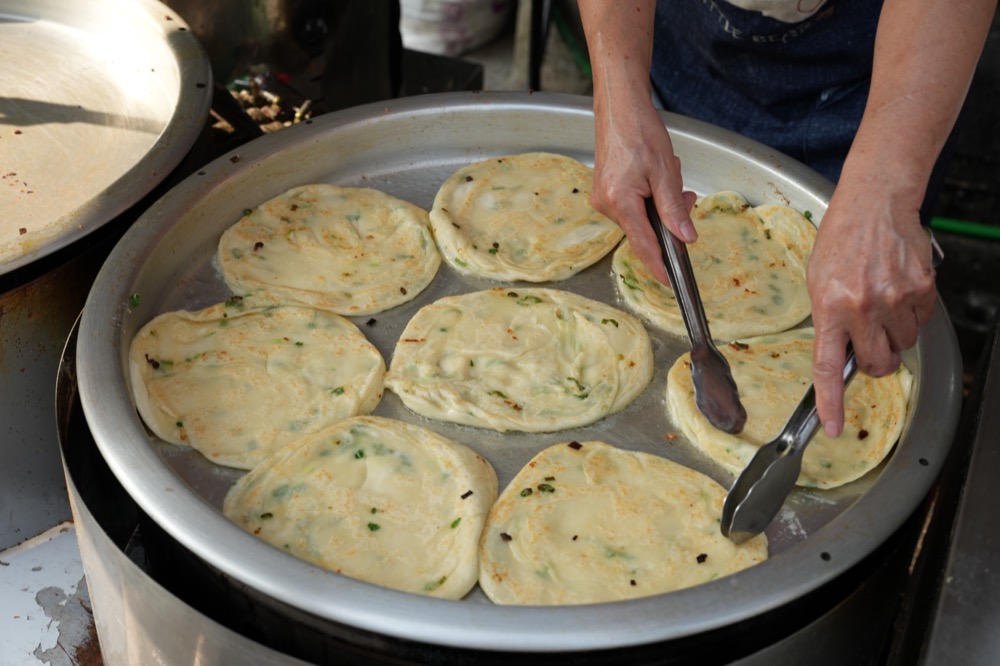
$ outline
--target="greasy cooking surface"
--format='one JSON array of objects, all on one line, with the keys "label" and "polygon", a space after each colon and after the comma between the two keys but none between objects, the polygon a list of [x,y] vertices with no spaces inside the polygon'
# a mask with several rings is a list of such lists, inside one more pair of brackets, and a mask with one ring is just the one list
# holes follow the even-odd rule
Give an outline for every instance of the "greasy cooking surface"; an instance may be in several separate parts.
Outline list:
[{"label": "greasy cooking surface", "polygon": [[66,1],[0,0],[0,211],[0,275],[73,242],[121,213],[159,183],[189,150],[207,113],[211,95],[211,76],[207,59],[181,20],[163,4],[150,0],[101,0],[84,3]]},{"label": "greasy cooking surface", "polygon": [[[956,422],[959,399],[957,344],[941,310],[906,361],[919,380],[902,444],[881,469],[846,487],[829,492],[797,491],[768,532],[772,559],[736,575],[681,592],[608,605],[547,609],[496,607],[477,590],[462,602],[440,602],[368,586],[296,561],[227,523],[219,511],[227,487],[241,472],[211,465],[194,453],[151,438],[134,412],[123,358],[134,332],[154,315],[170,309],[205,306],[229,295],[212,261],[219,235],[247,209],[298,184],[314,181],[373,187],[428,208],[440,183],[459,166],[486,157],[530,150],[550,150],[592,163],[593,123],[589,98],[537,94],[438,94],[351,109],[260,139],[212,163],[169,193],[139,221],[116,248],[95,284],[82,319],[78,351],[81,395],[88,422],[108,463],[141,506],[183,545],[240,581],[318,616],[387,634],[441,644],[494,649],[553,650],[592,649],[664,640],[726,625],[792,599],[838,575],[880,544],[916,508],[941,465]],[[727,486],[732,480],[694,451],[665,416],[665,376],[672,361],[686,349],[684,340],[651,329],[656,369],[648,390],[624,410],[588,427],[550,434],[499,433],[419,419],[388,392],[375,414],[417,422],[477,450],[495,466],[502,489],[532,456],[550,443],[603,439],[618,446],[660,455],[707,473]],[[728,189],[739,191],[753,204],[776,200],[821,217],[829,190],[827,181],[765,148],[706,125],[671,117],[675,146],[686,166],[686,186],[702,194]],[[496,285],[460,276],[443,265],[433,283],[412,302],[356,322],[388,360],[400,332],[415,310],[443,296]],[[620,306],[607,257],[559,287]]]}]

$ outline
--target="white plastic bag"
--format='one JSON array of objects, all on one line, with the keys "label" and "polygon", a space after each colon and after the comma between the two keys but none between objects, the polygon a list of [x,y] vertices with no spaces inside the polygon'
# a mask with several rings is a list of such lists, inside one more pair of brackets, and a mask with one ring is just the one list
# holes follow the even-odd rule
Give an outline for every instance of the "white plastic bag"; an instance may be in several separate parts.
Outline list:
[{"label": "white plastic bag", "polygon": [[515,0],[401,0],[401,15],[400,28],[403,45],[412,50],[449,56],[457,56],[487,44],[498,36],[505,26],[511,11],[516,4]]}]

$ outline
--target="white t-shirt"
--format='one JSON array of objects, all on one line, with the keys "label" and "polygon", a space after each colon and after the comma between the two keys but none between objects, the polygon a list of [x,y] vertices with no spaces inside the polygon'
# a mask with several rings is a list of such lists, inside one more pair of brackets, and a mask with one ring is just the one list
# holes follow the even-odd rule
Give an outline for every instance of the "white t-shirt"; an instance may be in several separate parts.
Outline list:
[{"label": "white t-shirt", "polygon": [[825,4],[827,0],[728,0],[729,3],[742,9],[759,12],[768,17],[788,23],[798,23],[812,16]]}]

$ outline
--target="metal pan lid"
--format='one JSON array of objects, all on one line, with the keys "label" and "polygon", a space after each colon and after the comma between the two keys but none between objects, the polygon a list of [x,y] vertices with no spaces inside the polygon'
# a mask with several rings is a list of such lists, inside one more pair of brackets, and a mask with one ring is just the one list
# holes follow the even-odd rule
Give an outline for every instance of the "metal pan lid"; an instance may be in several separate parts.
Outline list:
[{"label": "metal pan lid", "polygon": [[160,183],[188,152],[202,128],[211,104],[212,80],[208,58],[182,19],[156,0],[100,0],[83,4],[64,1],[0,0],[0,157],[0,272],[5,274],[73,243],[122,213]]}]

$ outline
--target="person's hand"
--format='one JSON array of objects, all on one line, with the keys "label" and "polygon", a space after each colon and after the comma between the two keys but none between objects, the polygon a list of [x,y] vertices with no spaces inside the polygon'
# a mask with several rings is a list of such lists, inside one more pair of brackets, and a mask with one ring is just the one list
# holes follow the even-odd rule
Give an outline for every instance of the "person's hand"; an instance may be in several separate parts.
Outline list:
[{"label": "person's hand", "polygon": [[615,105],[622,111],[610,110],[597,116],[594,179],[591,201],[596,209],[618,223],[625,233],[635,254],[663,284],[669,284],[660,249],[646,213],[644,199],[652,196],[662,221],[674,235],[686,242],[693,242],[697,237],[689,212],[696,198],[694,193],[684,192],[679,160],[675,155],[670,137],[660,116],[648,99],[637,99],[635,104]]},{"label": "person's hand", "polygon": [[874,178],[852,180],[842,179],[820,224],[816,243],[808,265],[807,280],[816,335],[813,363],[813,379],[819,416],[828,436],[839,436],[844,424],[843,371],[848,340],[853,344],[860,370],[874,378],[891,374],[900,365],[900,353],[916,345],[919,327],[931,319],[936,301],[935,279],[928,234],[920,226],[918,214],[919,198],[889,196],[884,183]]}]

